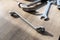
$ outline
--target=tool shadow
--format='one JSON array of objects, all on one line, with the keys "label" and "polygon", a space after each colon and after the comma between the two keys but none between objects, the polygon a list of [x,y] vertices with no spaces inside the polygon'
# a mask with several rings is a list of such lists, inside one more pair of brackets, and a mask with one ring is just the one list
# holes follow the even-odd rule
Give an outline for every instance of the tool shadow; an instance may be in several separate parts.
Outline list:
[{"label": "tool shadow", "polygon": [[39,33],[46,36],[51,36],[52,37],[54,36],[50,33],[46,31],[43,33]]}]

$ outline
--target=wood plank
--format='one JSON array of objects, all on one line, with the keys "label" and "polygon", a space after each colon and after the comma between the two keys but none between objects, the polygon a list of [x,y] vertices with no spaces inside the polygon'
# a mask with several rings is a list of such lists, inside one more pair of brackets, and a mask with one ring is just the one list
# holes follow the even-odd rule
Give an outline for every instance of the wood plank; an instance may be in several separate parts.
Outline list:
[{"label": "wood plank", "polygon": [[[20,8],[18,6],[16,0],[11,0],[7,1],[7,0],[6,1],[2,0],[0,2],[0,40],[58,40],[60,33],[60,13],[59,15],[60,11],[56,8],[58,7],[56,5],[52,5],[51,10],[50,8],[49,16],[50,20],[48,21],[41,20],[39,15],[37,16],[38,15],[33,15],[29,13],[25,12]],[[43,26],[47,29],[45,30],[54,36],[53,37],[48,34],[49,35],[43,35],[39,33],[38,33],[27,24],[20,19],[16,19],[10,16],[9,11],[15,11],[22,15],[22,16],[28,20],[34,25],[38,27],[39,26]],[[42,7],[37,11],[40,12],[36,14],[44,13],[43,12],[45,8],[45,7],[46,6]],[[22,0],[17,0],[21,2],[23,1],[25,3],[28,1],[25,2],[24,0],[20,1]]]}]

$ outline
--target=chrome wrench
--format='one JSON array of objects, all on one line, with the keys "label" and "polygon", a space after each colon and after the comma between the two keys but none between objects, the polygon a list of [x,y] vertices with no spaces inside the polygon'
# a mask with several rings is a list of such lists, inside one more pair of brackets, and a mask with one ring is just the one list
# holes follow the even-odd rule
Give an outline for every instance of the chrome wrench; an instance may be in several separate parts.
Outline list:
[{"label": "chrome wrench", "polygon": [[45,18],[43,19],[46,21],[49,19],[48,16],[49,11],[52,3],[54,2],[52,1],[47,1],[47,4],[45,10],[41,16],[41,19]]},{"label": "chrome wrench", "polygon": [[38,27],[40,28],[35,28],[35,26],[33,25],[27,20],[20,15],[19,15],[15,12],[10,12],[10,15],[15,18],[19,18],[23,20],[23,21],[29,25],[31,26],[29,27],[31,27],[37,31],[39,33],[44,33],[45,32],[45,28],[42,26]]}]

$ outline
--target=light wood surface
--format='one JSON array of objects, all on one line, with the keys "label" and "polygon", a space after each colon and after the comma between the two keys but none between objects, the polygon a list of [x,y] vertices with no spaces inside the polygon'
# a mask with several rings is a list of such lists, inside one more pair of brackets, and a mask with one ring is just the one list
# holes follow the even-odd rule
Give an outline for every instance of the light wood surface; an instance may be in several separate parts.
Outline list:
[{"label": "light wood surface", "polygon": [[[18,7],[17,2],[17,1],[22,2],[28,4],[26,3],[31,3],[23,0],[0,0],[0,40],[58,40],[59,34],[60,36],[60,11],[58,10],[56,5],[52,5],[51,10],[50,8],[49,16],[50,20],[49,21],[45,21],[40,19],[40,16],[36,15],[33,15],[29,13],[25,12],[20,8]],[[16,19],[10,16],[9,11],[15,11],[31,22],[32,24],[38,27],[39,26],[43,26],[47,29],[45,30],[54,36],[53,37],[49,35],[43,35],[39,33],[38,33],[32,28],[30,26],[20,19]],[[45,8],[45,7],[46,6],[42,7],[36,11],[40,12],[38,13],[37,14],[43,13],[43,12]]]}]

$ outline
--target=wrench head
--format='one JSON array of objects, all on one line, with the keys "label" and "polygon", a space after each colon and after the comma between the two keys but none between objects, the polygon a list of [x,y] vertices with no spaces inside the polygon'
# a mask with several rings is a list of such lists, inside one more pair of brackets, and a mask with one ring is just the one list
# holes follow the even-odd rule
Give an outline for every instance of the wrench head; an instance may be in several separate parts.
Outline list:
[{"label": "wrench head", "polygon": [[45,28],[39,27],[41,28],[36,28],[36,31],[39,33],[44,33],[45,32]]},{"label": "wrench head", "polygon": [[40,19],[44,19],[44,21],[48,21],[49,20],[48,16],[42,15]]},{"label": "wrench head", "polygon": [[46,17],[42,16],[41,17],[40,19],[44,19]]},{"label": "wrench head", "polygon": [[23,8],[28,8],[28,6],[26,4],[22,3],[18,3],[18,7]]},{"label": "wrench head", "polygon": [[48,21],[49,19],[50,18],[45,18],[44,21]]},{"label": "wrench head", "polygon": [[41,15],[41,19],[48,18],[46,14],[44,13],[42,14]]},{"label": "wrench head", "polygon": [[20,4],[21,4],[23,3],[18,3],[18,7],[20,7],[21,8]]},{"label": "wrench head", "polygon": [[17,13],[16,15],[16,12],[10,12],[10,15],[15,18],[19,18],[20,17]]}]

